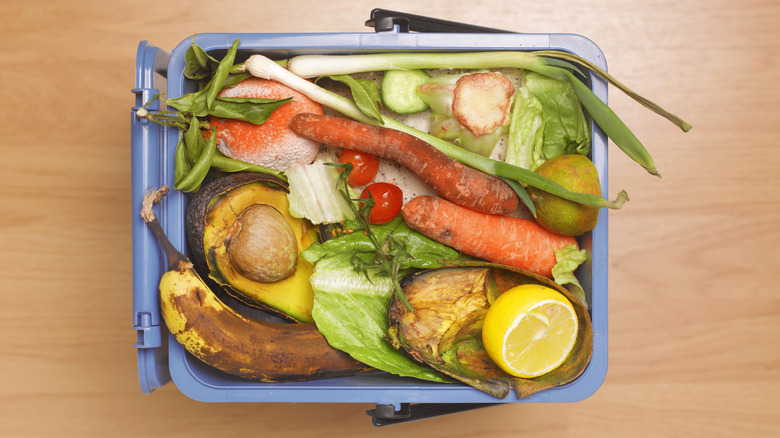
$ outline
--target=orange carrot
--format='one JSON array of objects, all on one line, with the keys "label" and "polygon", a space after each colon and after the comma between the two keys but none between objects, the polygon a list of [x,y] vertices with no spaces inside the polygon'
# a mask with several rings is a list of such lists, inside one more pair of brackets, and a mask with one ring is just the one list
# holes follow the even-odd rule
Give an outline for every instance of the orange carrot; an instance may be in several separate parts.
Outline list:
[{"label": "orange carrot", "polygon": [[503,215],[511,213],[518,205],[518,198],[512,188],[502,180],[466,166],[447,156],[424,141],[404,132],[332,116],[302,113],[293,117],[289,126],[301,136],[323,143],[342,148],[367,152],[390,160],[407,167],[442,196],[460,205],[485,213]]},{"label": "orange carrot", "polygon": [[466,254],[494,263],[502,264],[526,270],[552,278],[552,269],[556,263],[555,250],[571,244],[577,245],[576,238],[555,234],[545,229],[532,220],[514,217],[485,214],[461,207],[442,198],[427,196],[418,196],[407,203],[402,209],[403,218],[411,228],[430,238]]}]

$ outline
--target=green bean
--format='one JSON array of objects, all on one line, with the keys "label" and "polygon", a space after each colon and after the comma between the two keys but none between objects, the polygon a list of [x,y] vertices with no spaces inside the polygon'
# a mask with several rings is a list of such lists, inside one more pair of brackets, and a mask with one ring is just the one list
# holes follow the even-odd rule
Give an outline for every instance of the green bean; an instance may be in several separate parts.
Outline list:
[{"label": "green bean", "polygon": [[191,169],[178,185],[174,183],[174,188],[186,192],[193,192],[197,191],[208,172],[211,166],[212,160],[216,152],[216,132],[217,128],[213,126],[210,138],[204,149]]},{"label": "green bean", "polygon": [[186,175],[191,169],[191,165],[187,158],[187,154],[185,148],[184,136],[182,135],[180,138],[176,148],[175,154],[174,167],[174,185],[178,184]]},{"label": "green bean", "polygon": [[233,44],[217,68],[211,82],[212,82],[207,95],[206,105],[207,109],[211,108],[218,94],[221,90],[223,85],[228,77],[233,66],[239,43],[239,40],[235,40]]},{"label": "green bean", "polygon": [[199,124],[197,117],[193,116],[190,121],[189,128],[183,135],[185,145],[188,159],[190,164],[194,164],[197,159],[200,155],[202,149],[201,144],[203,140]]}]

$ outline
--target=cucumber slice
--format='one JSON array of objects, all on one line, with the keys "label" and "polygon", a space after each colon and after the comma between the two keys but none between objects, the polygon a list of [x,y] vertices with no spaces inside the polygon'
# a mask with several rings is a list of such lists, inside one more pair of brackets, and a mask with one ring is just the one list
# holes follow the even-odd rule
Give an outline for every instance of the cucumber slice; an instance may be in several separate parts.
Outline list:
[{"label": "cucumber slice", "polygon": [[428,109],[428,105],[418,96],[416,91],[418,86],[431,78],[424,70],[388,70],[385,73],[381,82],[381,95],[383,103],[387,108],[397,114],[412,114],[424,111]]}]

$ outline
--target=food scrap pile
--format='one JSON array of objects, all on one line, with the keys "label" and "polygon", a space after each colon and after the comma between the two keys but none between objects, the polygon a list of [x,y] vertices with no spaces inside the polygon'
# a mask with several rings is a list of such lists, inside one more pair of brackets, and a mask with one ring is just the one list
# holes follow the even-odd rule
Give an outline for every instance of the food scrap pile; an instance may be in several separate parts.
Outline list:
[{"label": "food scrap pile", "polygon": [[[140,109],[138,115],[182,131],[176,150],[173,188],[190,194],[185,222],[190,258],[172,248],[150,207],[161,200],[168,188],[150,194],[142,215],[167,254],[169,267],[160,282],[162,316],[178,341],[197,358],[224,372],[263,382],[319,379],[378,371],[435,382],[461,382],[502,399],[513,390],[519,398],[572,381],[583,372],[591,357],[593,336],[586,294],[576,276],[588,256],[577,239],[595,229],[601,208],[620,209],[629,197],[621,191],[615,200],[603,199],[598,172],[591,160],[591,119],[628,155],[651,174],[659,174],[649,153],[609,108],[578,78],[583,68],[596,74],[687,131],[690,125],[624,87],[605,72],[576,56],[554,51],[299,56],[275,61],[257,53],[237,64],[238,40],[219,61],[194,44],[187,50],[185,77],[201,84],[196,92],[175,98],[158,97],[175,111],[156,114]],[[273,316],[268,319],[254,319],[225,304],[224,295]]]}]

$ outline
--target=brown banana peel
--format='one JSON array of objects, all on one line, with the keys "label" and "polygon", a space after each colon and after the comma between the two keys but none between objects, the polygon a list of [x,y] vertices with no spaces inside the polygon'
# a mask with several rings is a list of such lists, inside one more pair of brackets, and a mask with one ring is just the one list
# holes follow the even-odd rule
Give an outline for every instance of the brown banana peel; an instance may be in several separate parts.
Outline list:
[{"label": "brown banana peel", "polygon": [[168,188],[164,187],[145,196],[141,215],[163,250],[169,265],[159,281],[160,307],[161,314],[169,331],[182,346],[197,359],[221,371],[241,378],[265,382],[289,382],[350,376],[368,371],[372,368],[354,359],[346,353],[331,347],[314,323],[285,323],[269,322],[244,316],[222,302],[198,273],[191,261],[175,248],[166,235],[152,209],[168,192]]}]

